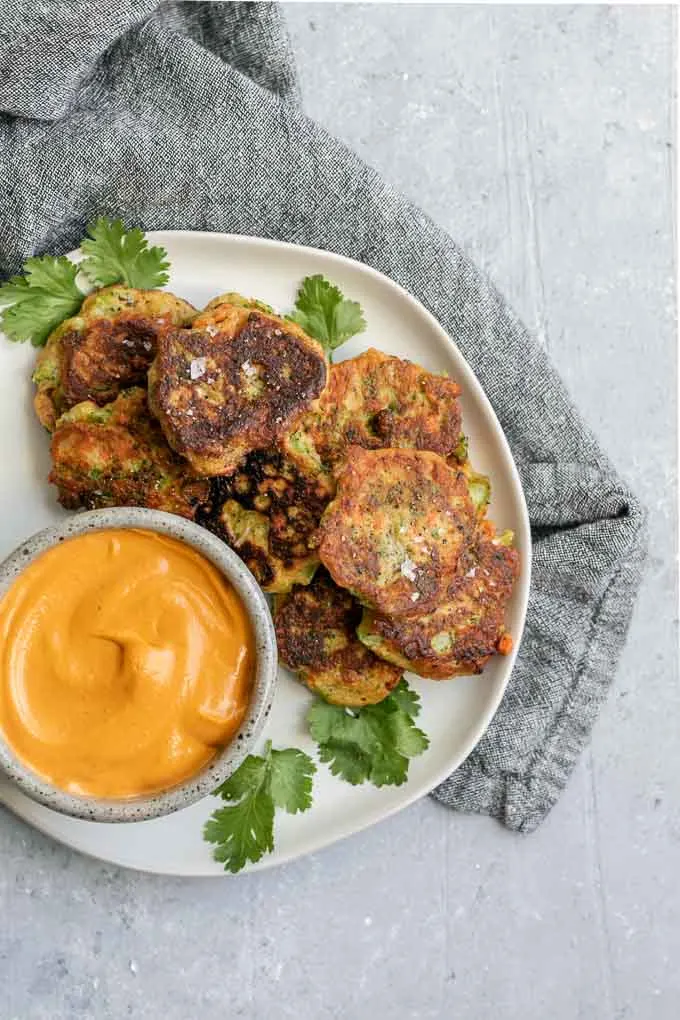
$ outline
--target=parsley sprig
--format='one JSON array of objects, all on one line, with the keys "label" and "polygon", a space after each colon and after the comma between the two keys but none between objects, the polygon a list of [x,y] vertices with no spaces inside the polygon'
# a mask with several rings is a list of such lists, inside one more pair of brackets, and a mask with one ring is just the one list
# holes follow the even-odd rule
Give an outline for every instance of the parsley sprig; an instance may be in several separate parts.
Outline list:
[{"label": "parsley sprig", "polygon": [[43,256],[39,258],[30,258],[24,263],[24,276],[15,276],[0,286],[0,305],[8,305],[0,313],[0,327],[11,340],[23,342],[29,339],[34,346],[42,346],[51,332],[65,319],[75,314],[80,307],[84,296],[76,283],[78,268],[65,257]]},{"label": "parsley sprig", "polygon": [[237,770],[215,793],[229,804],[215,811],[204,827],[204,838],[215,845],[214,858],[224,865],[225,870],[234,873],[240,871],[248,861],[255,863],[274,848],[274,825],[275,809],[279,808],[291,814],[306,811],[312,804],[312,782],[316,767],[311,758],[303,752],[294,748],[274,750],[269,740],[262,756],[249,755]]},{"label": "parsley sprig", "polygon": [[[403,679],[386,699],[378,704],[355,709],[332,705],[318,698],[306,715],[310,733],[318,745],[320,761],[328,764],[332,774],[354,785],[369,781],[378,787],[403,784],[407,778],[410,759],[424,752],[429,745],[428,737],[414,724],[421,708],[419,697]],[[204,838],[214,845],[213,857],[229,872],[237,873],[249,862],[256,862],[274,849],[274,821],[277,807],[292,814],[308,810],[312,803],[312,784],[316,766],[310,757],[298,749],[274,750],[269,740],[262,756],[249,755],[234,774],[214,793],[228,803],[215,811],[204,827]]]},{"label": "parsley sprig", "polygon": [[102,287],[121,282],[130,287],[149,289],[163,286],[168,280],[167,252],[162,247],[150,247],[144,233],[136,228],[126,230],[121,220],[111,221],[100,216],[88,229],[88,235],[79,246],[86,257],[78,266],[64,256],[56,258],[49,255],[29,258],[24,265],[23,273],[0,285],[0,328],[10,340],[17,342],[29,341],[35,346],[43,346],[49,335],[60,323],[78,312],[90,286]]},{"label": "parsley sprig", "polygon": [[95,285],[101,287],[121,282],[132,288],[153,289],[165,285],[169,280],[167,251],[160,246],[150,247],[143,231],[137,228],[126,230],[121,220],[110,221],[100,216],[88,229],[88,236],[81,242],[80,249],[86,257],[80,268]]},{"label": "parsley sprig", "polygon": [[339,288],[321,275],[317,274],[305,278],[298,289],[294,311],[289,315],[290,319],[298,324],[309,335],[318,340],[328,354],[355,335],[365,331],[366,323],[361,306],[357,302],[346,299]]},{"label": "parsley sprig", "polygon": [[428,738],[416,725],[414,721],[420,710],[420,699],[403,679],[386,699],[378,704],[351,709],[333,705],[321,700],[316,701],[309,710],[307,718],[311,735],[318,745],[320,760],[328,764],[331,772],[353,785],[358,785],[368,781],[379,787],[390,785],[401,786],[407,779],[410,759],[424,752],[430,744]]}]

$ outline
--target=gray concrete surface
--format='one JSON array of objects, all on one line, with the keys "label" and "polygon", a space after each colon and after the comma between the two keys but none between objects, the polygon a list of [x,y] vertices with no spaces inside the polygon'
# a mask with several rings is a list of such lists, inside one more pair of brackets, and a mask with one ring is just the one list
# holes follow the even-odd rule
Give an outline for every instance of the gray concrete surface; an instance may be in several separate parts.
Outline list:
[{"label": "gray concrete surface", "polygon": [[350,841],[276,872],[230,881],[176,881],[127,873],[75,856],[0,811],[0,1020],[256,1018],[438,1020],[676,1020],[679,1008],[680,905],[677,880],[680,855],[675,478],[676,465],[672,173],[673,16],[669,8],[292,6],[288,8],[308,111],[354,146],[448,229],[492,275],[554,356],[589,421],[651,509],[651,562],[615,688],[588,751],[563,798],[541,830],[528,838],[509,834],[490,820],[457,816],[429,799]]}]

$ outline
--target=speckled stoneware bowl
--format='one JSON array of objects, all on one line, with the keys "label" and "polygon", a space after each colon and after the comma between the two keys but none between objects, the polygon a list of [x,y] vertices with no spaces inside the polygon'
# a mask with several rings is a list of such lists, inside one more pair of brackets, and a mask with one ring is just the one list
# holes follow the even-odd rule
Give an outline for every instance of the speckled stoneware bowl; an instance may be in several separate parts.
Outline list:
[{"label": "speckled stoneware bowl", "polygon": [[0,566],[0,599],[26,566],[42,553],[58,543],[87,532],[112,528],[150,530],[179,539],[206,557],[227,579],[238,593],[249,616],[256,649],[256,666],[253,690],[248,711],[241,726],[229,744],[192,778],[165,791],[150,796],[119,800],[76,796],[63,791],[38,776],[20,762],[0,732],[0,769],[30,797],[58,812],[96,822],[132,822],[150,819],[179,810],[209,794],[235,771],[257,741],[270,711],[277,673],[277,655],[275,634],[267,601],[252,574],[236,554],[217,538],[196,524],[175,515],[143,508],[115,508],[77,514],[58,525],[39,532],[22,543]]}]

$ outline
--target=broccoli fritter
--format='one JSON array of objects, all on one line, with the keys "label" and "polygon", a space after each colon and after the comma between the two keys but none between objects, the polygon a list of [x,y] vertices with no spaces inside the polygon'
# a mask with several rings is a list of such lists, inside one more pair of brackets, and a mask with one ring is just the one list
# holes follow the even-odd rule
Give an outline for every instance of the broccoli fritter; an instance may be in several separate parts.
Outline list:
[{"label": "broccoli fritter", "polygon": [[225,540],[240,555],[265,591],[275,593],[287,592],[295,584],[305,584],[310,581],[318,564],[318,527],[321,516],[333,494],[322,478],[306,475],[279,452],[256,451],[248,456],[232,476],[212,479],[211,507],[200,512],[199,522]]},{"label": "broccoli fritter", "polygon": [[511,532],[494,538],[492,525],[484,521],[470,549],[461,559],[460,572],[450,584],[443,603],[429,614],[413,618],[389,617],[366,609],[358,630],[361,641],[377,655],[398,666],[424,677],[439,679],[480,673],[494,653],[508,654],[512,648],[512,639],[505,629],[504,614],[520,569],[518,552],[510,546]]},{"label": "broccoli fritter", "polygon": [[289,594],[276,600],[275,625],[281,662],[299,675],[304,683],[331,703],[351,707],[377,703],[385,698],[401,679],[402,669],[378,659],[357,637],[356,628],[361,618],[361,608],[349,593],[338,588],[325,570],[319,570],[309,587],[297,587]]},{"label": "broccoli fritter", "polygon": [[67,320],[54,330],[38,357],[33,376],[37,389],[34,406],[41,423],[51,431],[58,416],[78,403],[89,400],[101,406],[113,401],[122,390],[137,385],[145,385],[147,372],[155,355],[158,334],[169,325],[189,325],[197,311],[191,305],[169,293],[155,290],[141,290],[115,285],[94,292],[86,298],[77,316]]},{"label": "broccoli fritter", "polygon": [[209,481],[192,475],[188,466],[169,448],[158,425],[149,415],[145,391],[138,387],[122,392],[110,405],[100,407],[89,401],[78,404],[58,419],[52,438],[51,448],[53,465],[49,480],[58,487],[60,504],[68,509],[126,506],[144,506],[194,518],[199,505],[208,499]]},{"label": "broccoli fritter", "polygon": [[149,401],[171,446],[188,459],[198,474],[230,475],[246,455],[254,450],[269,449],[288,428],[289,422],[311,404],[326,385],[327,363],[321,346],[294,324],[250,307],[221,304],[222,323],[189,330],[170,330],[159,339],[157,356],[149,373]]},{"label": "broccoli fritter", "polygon": [[275,315],[272,307],[253,298],[247,298],[235,292],[228,292],[211,300],[197,316],[193,323],[194,328],[203,329],[210,326],[215,326],[233,333],[246,324],[249,311],[256,310],[268,315]]},{"label": "broccoli fritter", "polygon": [[350,590],[363,605],[389,615],[413,616],[433,611],[440,603],[457,571],[458,561],[474,531],[476,515],[464,474],[449,467],[439,455],[426,451],[388,449],[371,451],[349,446],[345,467],[339,477],[337,495],[325,512],[321,522],[320,558],[337,584]]},{"label": "broccoli fritter", "polygon": [[409,448],[432,451],[445,457],[453,454],[461,442],[460,388],[453,380],[433,374],[408,361],[370,349],[357,357],[332,365],[326,389],[314,406],[291,426],[287,449],[293,458],[302,455],[315,461],[318,468],[333,474],[342,466],[348,447],[355,445],[366,449]]}]

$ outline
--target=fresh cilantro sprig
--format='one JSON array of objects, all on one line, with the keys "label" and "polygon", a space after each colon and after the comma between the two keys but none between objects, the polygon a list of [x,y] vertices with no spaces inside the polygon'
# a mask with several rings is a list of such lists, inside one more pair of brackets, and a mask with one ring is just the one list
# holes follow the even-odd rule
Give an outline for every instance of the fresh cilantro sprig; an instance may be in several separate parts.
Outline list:
[{"label": "fresh cilantro sprig", "polygon": [[24,276],[15,276],[0,286],[0,305],[5,305],[0,314],[0,327],[11,340],[18,342],[30,341],[35,346],[42,346],[51,332],[65,319],[75,314],[81,306],[84,295],[76,283],[78,268],[64,256],[58,258],[47,256],[29,258],[24,264]]},{"label": "fresh cilantro sprig", "polygon": [[280,808],[291,814],[306,811],[312,804],[312,780],[317,767],[309,756],[297,749],[274,750],[269,740],[262,756],[249,755],[235,772],[215,793],[230,804],[215,811],[204,827],[204,839],[216,845],[212,856],[231,873],[239,872],[249,861],[255,863],[274,848],[274,823],[275,809]]},{"label": "fresh cilantro sprig", "polygon": [[29,258],[24,265],[23,273],[0,285],[0,328],[10,340],[18,342],[30,341],[34,346],[43,346],[50,333],[62,322],[78,312],[87,293],[77,283],[78,277],[97,287],[120,283],[137,288],[150,289],[163,286],[168,280],[167,252],[162,247],[149,247],[144,233],[135,227],[127,232],[121,220],[110,221],[100,216],[88,229],[88,236],[79,245],[86,258],[77,266],[64,256],[56,258],[49,255]]},{"label": "fresh cilantro sprig", "polygon": [[305,278],[300,285],[295,302],[295,310],[288,316],[311,336],[319,341],[328,354],[355,335],[364,331],[367,325],[360,304],[345,298],[339,288],[320,275],[312,275]]},{"label": "fresh cilantro sprig", "polygon": [[88,229],[88,236],[81,242],[80,249],[86,257],[81,265],[81,269],[96,286],[102,287],[121,282],[130,287],[148,289],[160,287],[167,283],[169,264],[166,250],[158,246],[149,248],[147,239],[143,231],[137,228],[127,230],[121,220],[110,221],[100,216]]},{"label": "fresh cilantro sprig", "polygon": [[386,699],[378,704],[352,709],[332,705],[322,700],[316,701],[309,710],[307,719],[311,735],[318,745],[320,760],[328,764],[331,772],[353,785],[358,785],[368,781],[379,787],[389,785],[400,786],[407,780],[409,759],[424,752],[429,745],[428,737],[417,727],[414,721],[420,710],[420,699],[403,679]]}]

